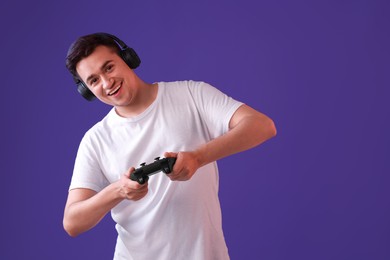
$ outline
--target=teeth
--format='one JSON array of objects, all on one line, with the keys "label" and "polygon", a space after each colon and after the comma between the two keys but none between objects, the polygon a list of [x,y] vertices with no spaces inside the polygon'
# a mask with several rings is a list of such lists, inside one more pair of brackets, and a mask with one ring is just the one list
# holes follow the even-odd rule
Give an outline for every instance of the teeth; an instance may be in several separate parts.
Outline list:
[{"label": "teeth", "polygon": [[110,95],[110,96],[114,94],[114,93],[120,89],[121,85],[120,85],[117,87],[112,91],[107,94]]}]

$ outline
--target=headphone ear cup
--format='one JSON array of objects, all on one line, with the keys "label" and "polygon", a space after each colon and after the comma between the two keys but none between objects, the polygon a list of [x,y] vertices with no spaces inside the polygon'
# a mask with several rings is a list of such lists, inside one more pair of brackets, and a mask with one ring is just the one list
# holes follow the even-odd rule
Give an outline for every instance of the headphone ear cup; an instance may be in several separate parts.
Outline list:
[{"label": "headphone ear cup", "polygon": [[125,62],[131,69],[135,69],[136,68],[140,65],[141,61],[139,57],[135,51],[131,48],[127,47],[127,48],[121,51],[120,54],[122,58]]},{"label": "headphone ear cup", "polygon": [[86,100],[91,101],[95,99],[96,98],[95,96],[82,81],[79,81],[77,84],[77,89],[78,91]]}]

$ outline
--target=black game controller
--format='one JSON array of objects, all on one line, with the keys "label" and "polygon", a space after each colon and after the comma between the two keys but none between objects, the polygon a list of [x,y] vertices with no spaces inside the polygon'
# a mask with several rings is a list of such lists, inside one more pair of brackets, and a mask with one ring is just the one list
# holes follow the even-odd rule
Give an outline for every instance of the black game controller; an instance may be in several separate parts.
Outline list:
[{"label": "black game controller", "polygon": [[161,171],[165,173],[166,174],[168,174],[172,172],[173,166],[176,160],[176,158],[172,157],[163,158],[157,157],[153,163],[148,164],[144,163],[140,164],[141,166],[131,173],[130,178],[131,180],[136,181],[140,184],[143,184],[147,182],[150,176],[156,173]]}]

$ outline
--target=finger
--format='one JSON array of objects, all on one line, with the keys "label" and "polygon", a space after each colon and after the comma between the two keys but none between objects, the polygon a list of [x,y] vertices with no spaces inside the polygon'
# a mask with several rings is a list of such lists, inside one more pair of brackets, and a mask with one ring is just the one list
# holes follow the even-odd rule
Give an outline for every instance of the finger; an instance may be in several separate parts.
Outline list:
[{"label": "finger", "polygon": [[178,160],[177,160],[175,164],[173,165],[172,172],[171,171],[170,175],[176,176],[181,174],[183,170],[184,167],[183,166],[182,162]]},{"label": "finger", "polygon": [[141,184],[135,181],[133,181],[133,185],[132,189],[135,191],[143,190],[144,189],[148,187],[148,182],[146,182],[143,184]]},{"label": "finger", "polygon": [[177,153],[173,152],[166,152],[164,153],[164,157],[167,157],[165,158],[170,157],[175,157],[176,158],[177,157]]},{"label": "finger", "polygon": [[148,182],[143,183],[145,184],[137,184],[139,185],[137,189],[138,191],[143,192],[148,189]]},{"label": "finger", "polygon": [[125,174],[126,177],[130,178],[131,173],[135,171],[135,169],[136,168],[133,167],[129,168],[129,169]]},{"label": "finger", "polygon": [[174,170],[169,174],[166,175],[173,181],[177,180],[179,179],[181,175],[181,171],[179,170]]},{"label": "finger", "polygon": [[126,199],[131,200],[138,200],[143,197],[148,193],[148,188],[147,184],[143,185],[141,185],[137,183],[136,186],[134,186],[126,191],[125,194]]},{"label": "finger", "polygon": [[134,198],[135,196],[135,200],[138,200],[144,197],[145,197],[148,192],[148,189],[143,187],[142,188],[142,189],[136,191]]}]

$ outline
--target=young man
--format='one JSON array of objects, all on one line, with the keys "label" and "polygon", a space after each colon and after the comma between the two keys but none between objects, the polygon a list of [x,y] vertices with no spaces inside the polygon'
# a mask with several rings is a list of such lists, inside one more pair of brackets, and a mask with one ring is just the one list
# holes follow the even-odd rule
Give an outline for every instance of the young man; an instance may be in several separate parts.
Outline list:
[{"label": "young man", "polygon": [[[263,114],[227,96],[207,83],[190,81],[146,83],[133,71],[140,63],[134,51],[113,35],[98,33],[81,37],[70,47],[66,61],[66,65],[77,83],[80,93],[89,100],[94,97],[113,107],[107,115],[87,132],[81,141],[75,164],[63,221],[64,227],[70,236],[76,236],[94,227],[110,211],[115,222],[118,235],[114,259],[229,259],[228,252],[222,230],[221,214],[218,196],[218,172],[216,160],[257,146],[275,135],[276,130],[272,120]],[[131,173],[141,162],[148,162],[159,156],[177,157],[171,174],[156,173],[143,185],[129,179]]]}]

